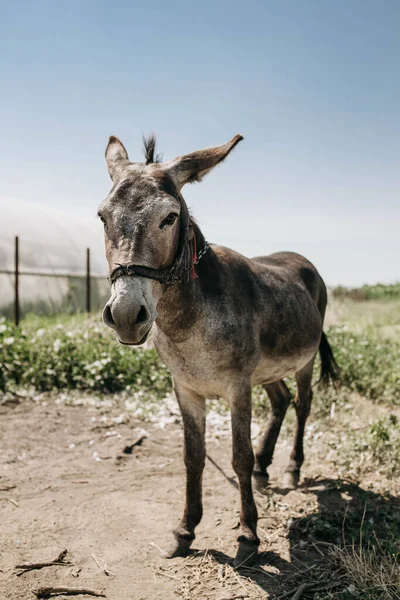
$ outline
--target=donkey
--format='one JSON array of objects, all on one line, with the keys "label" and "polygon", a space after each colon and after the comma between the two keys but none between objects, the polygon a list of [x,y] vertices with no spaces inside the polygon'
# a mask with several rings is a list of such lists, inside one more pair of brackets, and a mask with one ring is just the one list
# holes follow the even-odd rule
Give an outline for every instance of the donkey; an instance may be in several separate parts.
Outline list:
[{"label": "donkey", "polygon": [[[186,500],[182,519],[174,531],[172,545],[164,554],[169,558],[186,555],[195,537],[195,529],[202,517],[202,474],[205,463],[205,399],[223,397],[230,403],[232,427],[232,466],[238,477],[241,503],[241,528],[234,565],[251,564],[255,559],[259,542],[257,531],[257,512],[252,489],[252,473],[258,483],[266,484],[276,442],[291,396],[283,378],[295,374],[297,391],[294,401],[297,417],[297,427],[293,449],[283,483],[288,488],[297,486],[304,457],[303,436],[312,398],[311,383],[315,356],[319,348],[321,360],[321,376],[324,383],[337,378],[337,366],[323,328],[327,297],[326,286],[314,266],[302,256],[287,251],[249,260],[231,249],[208,243],[190,213],[180,191],[185,184],[198,181],[226,157],[244,137],[236,135],[229,143],[188,154],[167,162],[161,162],[155,152],[155,136],[145,139],[145,163],[131,163],[122,143],[115,137],[110,138],[106,151],[106,163],[114,186],[99,208],[98,214],[104,225],[106,255],[110,271],[111,296],[103,311],[103,322],[115,331],[121,344],[136,346],[144,343],[152,327],[154,344],[161,359],[171,371],[184,426],[184,460],[186,468]],[[254,457],[250,433],[252,411],[251,386],[261,384],[267,392],[272,406],[272,415],[266,432]]]}]

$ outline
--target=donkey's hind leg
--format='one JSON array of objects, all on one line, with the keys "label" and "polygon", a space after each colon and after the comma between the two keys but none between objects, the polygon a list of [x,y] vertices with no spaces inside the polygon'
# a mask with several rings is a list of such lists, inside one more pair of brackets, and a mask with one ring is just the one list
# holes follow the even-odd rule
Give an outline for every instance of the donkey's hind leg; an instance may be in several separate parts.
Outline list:
[{"label": "donkey's hind leg", "polygon": [[297,419],[297,425],[293,450],[292,451],[289,464],[284,475],[283,484],[284,488],[289,489],[293,489],[297,487],[300,477],[300,470],[304,460],[303,440],[306,421],[310,412],[312,397],[312,390],[311,386],[312,380],[314,359],[312,359],[305,367],[296,373],[297,392],[294,401]]},{"label": "donkey's hind leg", "polygon": [[283,380],[263,385],[264,389],[266,390],[270,400],[272,410],[272,414],[265,433],[262,438],[256,453],[256,459],[254,471],[255,485],[260,488],[265,486],[268,482],[268,478],[267,467],[271,464],[275,447],[281,427],[284,418],[291,399],[291,394]]}]

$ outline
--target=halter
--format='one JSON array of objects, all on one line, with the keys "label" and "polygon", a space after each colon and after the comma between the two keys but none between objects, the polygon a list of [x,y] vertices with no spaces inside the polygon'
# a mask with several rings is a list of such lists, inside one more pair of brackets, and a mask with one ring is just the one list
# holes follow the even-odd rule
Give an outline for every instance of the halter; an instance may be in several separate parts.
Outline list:
[{"label": "halter", "polygon": [[154,280],[168,286],[180,283],[185,280],[187,281],[191,278],[198,278],[193,266],[197,265],[210,247],[209,243],[205,240],[203,248],[197,254],[196,245],[196,238],[194,233],[192,240],[188,241],[188,234],[189,228],[187,228],[184,242],[180,251],[174,260],[171,266],[163,269],[157,269],[141,265],[120,265],[114,269],[108,278],[112,284],[121,276],[131,276],[142,277]]}]

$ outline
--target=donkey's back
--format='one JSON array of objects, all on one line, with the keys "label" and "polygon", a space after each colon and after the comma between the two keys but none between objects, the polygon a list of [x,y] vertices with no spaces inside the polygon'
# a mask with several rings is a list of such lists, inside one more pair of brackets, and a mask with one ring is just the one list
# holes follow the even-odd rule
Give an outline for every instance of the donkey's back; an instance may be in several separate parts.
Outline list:
[{"label": "donkey's back", "polygon": [[298,282],[306,288],[319,309],[322,319],[324,318],[327,301],[327,294],[326,287],[322,279],[314,265],[307,259],[303,256],[294,252],[284,251],[265,256],[254,257],[252,260],[256,262],[280,271],[290,283]]}]

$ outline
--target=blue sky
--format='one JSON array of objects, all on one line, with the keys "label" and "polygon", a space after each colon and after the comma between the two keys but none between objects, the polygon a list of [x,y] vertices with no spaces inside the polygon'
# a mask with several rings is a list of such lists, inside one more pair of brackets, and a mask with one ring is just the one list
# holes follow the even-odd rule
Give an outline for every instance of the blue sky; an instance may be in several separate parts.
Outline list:
[{"label": "blue sky", "polygon": [[311,259],[329,284],[357,285],[368,282],[400,280],[400,75],[400,3],[396,0],[281,0],[213,2],[164,2],[138,3],[130,1],[71,0],[67,2],[0,0],[0,194],[90,217],[110,187],[104,163],[104,150],[109,134],[120,136],[133,160],[141,160],[141,134],[155,132],[165,159],[206,146],[223,143],[239,132],[246,137],[231,156],[200,184],[184,189],[184,195],[211,242],[226,244],[250,256],[285,249],[299,251]]}]

